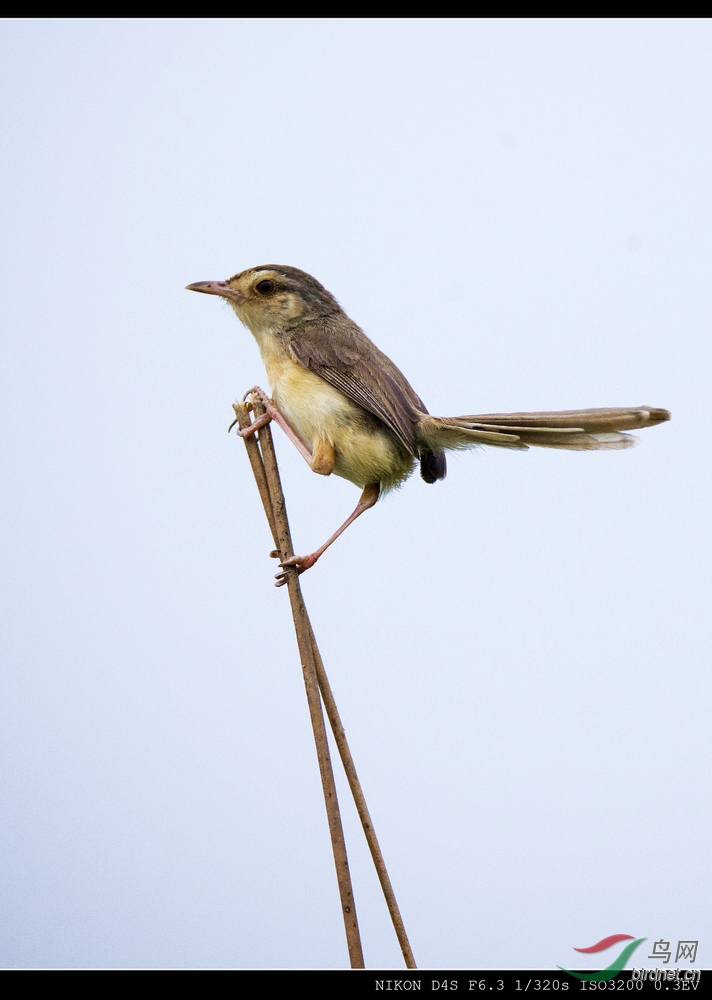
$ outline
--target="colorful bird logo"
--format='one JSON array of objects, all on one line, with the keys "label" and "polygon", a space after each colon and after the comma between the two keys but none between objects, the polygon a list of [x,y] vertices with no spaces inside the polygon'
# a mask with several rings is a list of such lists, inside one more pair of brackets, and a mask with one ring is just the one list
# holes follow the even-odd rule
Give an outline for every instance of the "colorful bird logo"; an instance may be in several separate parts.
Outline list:
[{"label": "colorful bird logo", "polygon": [[622,934],[614,934],[603,939],[591,946],[584,948],[575,948],[579,953],[589,954],[601,952],[622,941],[632,942],[625,947],[614,961],[606,968],[598,972],[590,973],[581,973],[559,966],[557,967],[580,980],[591,981],[605,981],[613,978],[621,971],[632,954],[646,938],[634,939],[632,935]]}]

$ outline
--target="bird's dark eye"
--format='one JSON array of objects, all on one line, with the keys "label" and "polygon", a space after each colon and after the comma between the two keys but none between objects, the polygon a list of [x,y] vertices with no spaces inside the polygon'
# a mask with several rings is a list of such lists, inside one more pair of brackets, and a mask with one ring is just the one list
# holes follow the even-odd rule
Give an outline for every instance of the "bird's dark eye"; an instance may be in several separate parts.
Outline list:
[{"label": "bird's dark eye", "polygon": [[257,292],[263,295],[268,295],[272,293],[274,289],[274,282],[270,280],[263,280],[258,283],[255,287]]}]

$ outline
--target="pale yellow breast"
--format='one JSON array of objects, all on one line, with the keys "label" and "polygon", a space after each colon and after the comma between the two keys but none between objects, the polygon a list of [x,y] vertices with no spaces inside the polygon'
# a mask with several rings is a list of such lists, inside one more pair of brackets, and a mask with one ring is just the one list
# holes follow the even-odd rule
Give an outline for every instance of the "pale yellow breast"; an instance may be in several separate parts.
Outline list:
[{"label": "pale yellow breast", "polygon": [[303,442],[311,449],[319,436],[326,436],[334,445],[341,435],[343,426],[358,413],[357,407],[342,394],[316,375],[303,368],[291,359],[282,357],[266,360],[266,367],[275,403]]},{"label": "pale yellow breast", "polygon": [[385,427],[367,419],[360,407],[318,376],[305,369],[274,341],[260,346],[275,403],[303,443],[313,452],[318,438],[326,438],[334,448],[335,458],[334,473],[362,487],[380,481],[385,489],[399,484],[410,474],[414,460]]}]

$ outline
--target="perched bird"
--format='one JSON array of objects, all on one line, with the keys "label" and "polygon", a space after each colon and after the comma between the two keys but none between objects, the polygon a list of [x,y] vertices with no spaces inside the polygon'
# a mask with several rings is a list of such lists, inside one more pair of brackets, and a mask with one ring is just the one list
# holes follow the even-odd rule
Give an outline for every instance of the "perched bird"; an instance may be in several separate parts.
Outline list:
[{"label": "perched bird", "polygon": [[[267,412],[241,434],[248,435],[272,419],[279,423],[315,472],[323,475],[336,474],[363,488],[358,506],[342,526],[314,554],[289,558],[282,566],[296,565],[299,572],[309,569],[340,534],[384,492],[402,484],[420,463],[421,477],[429,484],[446,477],[445,451],[483,445],[519,449],[535,446],[576,450],[621,449],[637,443],[626,431],[670,420],[669,411],[647,406],[530,413],[484,414],[453,417],[432,417],[403,374],[343,311],[334,297],[313,277],[297,268],[279,265],[263,265],[240,272],[225,281],[205,281],[187,285],[187,289],[224,297],[257,340],[272,390],[272,400],[257,386],[252,391],[261,397]],[[276,578],[284,583],[284,572]]]}]

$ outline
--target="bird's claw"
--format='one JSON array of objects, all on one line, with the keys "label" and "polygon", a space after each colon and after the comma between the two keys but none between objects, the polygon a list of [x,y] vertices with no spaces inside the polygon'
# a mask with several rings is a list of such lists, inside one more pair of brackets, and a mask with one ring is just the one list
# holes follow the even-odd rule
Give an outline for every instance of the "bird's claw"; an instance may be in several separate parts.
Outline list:
[{"label": "bird's claw", "polygon": [[277,581],[276,586],[283,586],[287,581],[290,569],[296,568],[298,576],[300,575],[315,564],[318,558],[315,554],[304,556],[292,556],[280,562],[281,572],[274,577]]},{"label": "bird's claw", "polygon": [[243,402],[248,402],[248,409],[251,408],[251,403],[247,401],[249,396],[256,395],[266,407],[274,406],[273,402],[262,388],[258,386],[255,386],[248,390],[243,397]]},{"label": "bird's claw", "polygon": [[312,554],[305,556],[300,556],[294,555],[280,562],[280,566],[284,568],[294,566],[296,566],[300,572],[302,572],[310,568],[316,563],[318,556],[314,554]]},{"label": "bird's claw", "polygon": [[[291,567],[288,566],[283,569],[283,571],[275,575],[275,581],[276,579],[275,587],[280,587],[284,586],[288,581]],[[300,575],[303,570],[297,568],[297,575]]]}]

